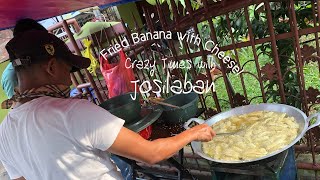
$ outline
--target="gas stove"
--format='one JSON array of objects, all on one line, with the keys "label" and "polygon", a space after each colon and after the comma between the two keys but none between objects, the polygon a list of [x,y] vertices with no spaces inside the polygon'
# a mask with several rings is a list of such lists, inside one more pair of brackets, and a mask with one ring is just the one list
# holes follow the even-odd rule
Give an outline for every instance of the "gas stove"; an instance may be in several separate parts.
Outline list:
[{"label": "gas stove", "polygon": [[212,163],[211,168],[214,180],[238,180],[245,179],[243,180],[258,179],[267,180],[271,179],[284,180],[293,180],[297,179],[297,171],[295,161],[295,157],[293,147],[283,152],[270,158],[254,162],[242,164],[232,164]]}]

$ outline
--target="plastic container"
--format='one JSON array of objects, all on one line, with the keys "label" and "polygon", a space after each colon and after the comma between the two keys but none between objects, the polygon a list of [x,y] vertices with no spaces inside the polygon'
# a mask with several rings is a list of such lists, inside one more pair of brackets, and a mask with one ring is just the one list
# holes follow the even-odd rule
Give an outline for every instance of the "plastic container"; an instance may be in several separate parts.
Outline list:
[{"label": "plastic container", "polygon": [[166,122],[170,124],[184,123],[185,122],[189,119],[195,117],[197,113],[198,109],[199,95],[193,92],[192,93],[186,94],[178,94],[170,97],[164,100],[163,102],[178,106],[181,108],[174,108],[162,105],[161,105],[164,110],[162,114],[162,119]]},{"label": "plastic container", "polygon": [[139,100],[141,95],[137,93],[137,96],[135,100],[132,100],[131,96],[129,95],[134,95],[134,92],[129,92],[131,93],[128,93],[111,98],[104,102],[99,105],[101,107],[105,109],[114,115],[125,120],[125,124],[127,124],[138,120],[142,118],[140,116],[141,106]]}]

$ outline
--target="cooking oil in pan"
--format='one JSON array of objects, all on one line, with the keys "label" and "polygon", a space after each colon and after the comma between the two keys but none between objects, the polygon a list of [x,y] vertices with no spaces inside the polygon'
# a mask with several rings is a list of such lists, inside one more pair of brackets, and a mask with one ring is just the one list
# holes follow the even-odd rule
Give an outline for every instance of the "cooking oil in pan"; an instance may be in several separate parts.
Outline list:
[{"label": "cooking oil in pan", "polygon": [[239,161],[256,159],[267,155],[286,146],[294,140],[298,134],[299,126],[296,122],[293,117],[288,117],[287,114],[283,113],[267,111],[258,111],[247,114],[227,118],[216,123],[212,127],[216,133],[240,132],[230,135],[223,135],[214,137],[212,141],[208,142],[202,144],[203,151],[208,155],[214,159],[232,161]]}]

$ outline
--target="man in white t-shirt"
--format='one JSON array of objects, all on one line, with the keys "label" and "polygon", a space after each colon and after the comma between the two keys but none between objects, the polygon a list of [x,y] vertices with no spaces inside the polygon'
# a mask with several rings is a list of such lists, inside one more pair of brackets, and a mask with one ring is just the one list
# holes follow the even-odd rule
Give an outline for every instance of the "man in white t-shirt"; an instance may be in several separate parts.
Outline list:
[{"label": "man in white t-shirt", "polygon": [[71,82],[69,73],[89,66],[90,60],[72,54],[61,40],[51,34],[41,31],[28,31],[12,39],[6,46],[9,55],[17,74],[19,85],[19,93],[13,96],[16,105],[9,113],[0,126],[0,159],[8,172],[10,178],[15,179],[48,180],[81,179],[122,179],[121,174],[117,171],[115,166],[110,160],[108,152],[146,163],[153,164],[170,157],[191,141],[210,141],[215,134],[208,125],[199,125],[173,137],[151,141],[146,140],[123,126],[124,121],[101,108],[85,100],[73,99],[68,99]]}]

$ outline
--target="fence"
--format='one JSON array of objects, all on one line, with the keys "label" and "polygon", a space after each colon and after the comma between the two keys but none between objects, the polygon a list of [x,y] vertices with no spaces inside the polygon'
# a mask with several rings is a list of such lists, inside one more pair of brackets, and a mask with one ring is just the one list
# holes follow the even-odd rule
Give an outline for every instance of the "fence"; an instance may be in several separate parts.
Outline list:
[{"label": "fence", "polygon": [[[124,49],[132,61],[137,60],[155,64],[154,68],[135,68],[135,72],[142,90],[148,91],[147,96],[154,96],[158,93],[164,97],[171,96],[170,92],[166,93],[166,85],[176,85],[179,79],[184,87],[186,79],[194,85],[201,81],[208,87],[208,91],[200,96],[200,106],[204,110],[203,117],[208,118],[222,111],[242,105],[258,103],[282,103],[294,106],[302,110],[308,115],[315,113],[320,110],[320,50],[319,46],[320,2],[316,1],[273,0],[275,1],[252,0],[192,1],[188,0],[176,2],[172,0],[168,3],[158,4],[153,7],[140,3],[140,7],[143,9],[146,25],[132,30],[126,28],[122,21],[122,30],[103,30],[107,41],[113,45],[127,38],[131,45]],[[300,162],[296,165],[301,169],[315,170],[315,178],[319,177],[316,170],[320,170],[317,158],[320,147],[320,129],[316,128],[307,133],[296,148],[297,155],[309,153],[313,162]],[[141,42],[134,42],[133,33],[144,34],[151,31],[150,40],[136,40]],[[99,48],[94,49],[97,59],[103,43],[98,41],[98,34],[93,34],[91,38]],[[153,38],[158,31],[166,32],[161,39]],[[158,87],[155,82],[162,84],[162,91],[152,92]],[[116,55],[108,56],[108,59],[116,58]],[[180,68],[168,68],[181,64]],[[202,169],[198,162],[198,169]]]}]

